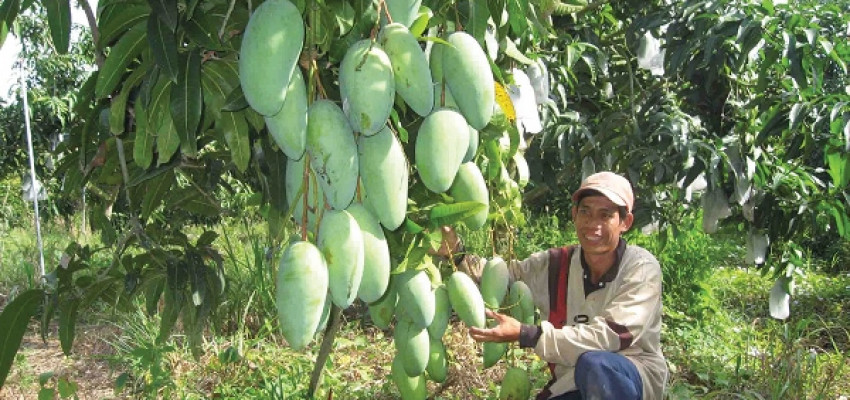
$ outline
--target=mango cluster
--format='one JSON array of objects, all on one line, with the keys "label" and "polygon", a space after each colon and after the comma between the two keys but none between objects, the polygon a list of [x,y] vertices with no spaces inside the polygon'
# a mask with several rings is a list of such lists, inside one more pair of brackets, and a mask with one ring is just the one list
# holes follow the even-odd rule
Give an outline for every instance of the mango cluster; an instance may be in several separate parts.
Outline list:
[{"label": "mango cluster", "polygon": [[[469,326],[485,327],[485,304],[498,308],[506,297],[516,305],[511,312],[526,319],[535,315],[529,290],[518,282],[508,292],[507,267],[501,259],[485,271],[497,271],[498,278],[486,278],[480,290],[468,275],[455,271],[445,282],[431,262],[394,273],[386,233],[398,230],[408,216],[408,188],[419,183],[433,193],[450,195],[456,202],[477,202],[488,206],[462,221],[473,230],[485,226],[489,215],[490,194],[482,170],[472,161],[478,149],[479,131],[489,124],[496,108],[494,82],[489,59],[477,40],[462,30],[450,33],[426,53],[409,29],[419,10],[419,1],[389,1],[378,36],[354,42],[340,61],[338,78],[340,101],[308,97],[309,83],[298,66],[304,44],[304,25],[299,10],[288,0],[266,0],[253,12],[243,35],[238,72],[247,104],[264,117],[268,133],[287,158],[285,185],[288,205],[297,224],[315,235],[309,240],[293,240],[284,251],[278,266],[276,299],[282,334],[294,349],[304,349],[326,324],[331,304],[344,310],[359,299],[367,304],[375,324],[385,329],[395,320],[394,339],[397,350],[391,374],[404,399],[426,398],[425,375],[438,382],[446,380],[447,366],[446,351],[442,341],[452,310]],[[389,121],[398,98],[422,119],[415,136],[413,159],[417,181],[411,178],[410,158]],[[505,354],[506,346],[484,346],[485,365],[491,366]]]}]

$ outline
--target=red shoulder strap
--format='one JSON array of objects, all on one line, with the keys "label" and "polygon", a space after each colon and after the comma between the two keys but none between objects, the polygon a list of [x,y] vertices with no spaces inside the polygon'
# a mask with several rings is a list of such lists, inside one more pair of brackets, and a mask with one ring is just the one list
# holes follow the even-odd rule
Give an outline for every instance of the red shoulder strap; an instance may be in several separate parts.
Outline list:
[{"label": "red shoulder strap", "polygon": [[[567,317],[567,307],[566,302],[567,288],[569,276],[570,262],[573,246],[559,248],[558,261],[557,290],[555,294],[555,298],[554,305],[550,300],[550,311],[548,321],[557,329],[561,328],[565,325]],[[549,363],[549,367],[554,381],[555,375],[555,363]],[[550,291],[550,297],[553,295]]]},{"label": "red shoulder strap", "polygon": [[[550,306],[549,321],[555,328],[560,329],[565,325],[567,313],[566,305],[567,283],[568,283],[570,260],[573,248],[571,247],[561,247],[559,257],[557,285],[557,290],[555,294],[555,301],[552,308]],[[554,295],[550,292],[550,296]]]}]

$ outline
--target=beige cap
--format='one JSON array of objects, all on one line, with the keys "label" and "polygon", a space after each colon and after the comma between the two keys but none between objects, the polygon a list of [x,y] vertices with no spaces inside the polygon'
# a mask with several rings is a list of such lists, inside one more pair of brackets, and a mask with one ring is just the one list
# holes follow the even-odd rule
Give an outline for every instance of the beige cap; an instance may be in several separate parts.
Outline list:
[{"label": "beige cap", "polygon": [[632,212],[634,204],[634,196],[630,182],[626,178],[611,172],[600,172],[588,176],[582,183],[579,189],[574,192],[572,196],[573,202],[577,202],[579,197],[584,193],[591,190],[601,193],[608,198],[618,206],[625,206],[628,212]]}]

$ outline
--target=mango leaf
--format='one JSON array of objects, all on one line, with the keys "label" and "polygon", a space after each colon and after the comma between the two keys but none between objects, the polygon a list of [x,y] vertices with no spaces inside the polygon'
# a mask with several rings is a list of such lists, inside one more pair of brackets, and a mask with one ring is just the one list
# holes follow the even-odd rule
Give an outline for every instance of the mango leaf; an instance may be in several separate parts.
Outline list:
[{"label": "mango leaf", "polygon": [[131,92],[142,80],[149,70],[151,66],[150,62],[145,61],[131,73],[131,75],[125,80],[120,93],[112,101],[110,105],[109,125],[111,133],[117,135],[124,133],[125,129],[126,107],[127,101]]},{"label": "mango leaf", "polygon": [[461,202],[450,204],[439,204],[432,208],[429,214],[429,218],[432,228],[436,229],[445,225],[450,225],[459,222],[476,214],[487,207],[484,203],[470,201],[468,202]]},{"label": "mango leaf", "polygon": [[187,187],[175,190],[169,192],[165,201],[167,207],[170,209],[180,208],[199,215],[208,216],[216,216],[220,214],[221,210],[220,205],[216,203],[214,199],[202,193],[194,187]]},{"label": "mango leaf", "polygon": [[136,100],[134,107],[134,111],[136,124],[135,139],[133,145],[133,157],[135,164],[144,169],[150,168],[153,158],[153,150],[155,137],[148,127],[148,120],[147,111],[142,101]]},{"label": "mango leaf", "polygon": [[207,230],[200,236],[196,242],[196,247],[203,247],[211,245],[218,237],[220,235],[214,231]]},{"label": "mango leaf", "polygon": [[[181,287],[175,288],[169,272],[169,278],[164,289],[164,302],[159,333],[156,340],[160,344],[164,343],[169,337],[174,326],[179,316],[181,311],[185,305],[185,295]],[[182,268],[182,266],[171,266],[170,264],[169,269],[174,268]]]},{"label": "mango leaf", "polygon": [[48,25],[50,29],[50,33],[55,50],[60,54],[67,54],[69,48],[71,28],[71,23],[70,0],[43,0],[42,3],[46,10],[48,19]]},{"label": "mango leaf", "polygon": [[180,65],[178,58],[177,45],[175,35],[168,28],[162,20],[151,14],[148,16],[147,27],[147,40],[157,64],[160,68],[172,81],[176,82]]},{"label": "mango leaf", "polygon": [[158,17],[173,34],[176,29],[179,20],[178,9],[176,0],[149,0],[152,12]]},{"label": "mango leaf", "polygon": [[138,23],[125,34],[111,49],[103,65],[99,70],[98,77],[95,87],[95,94],[97,98],[103,98],[110,94],[120,82],[122,77],[131,61],[136,58],[146,46],[145,36],[145,27],[143,23]]},{"label": "mango leaf", "polygon": [[189,156],[194,157],[198,150],[196,133],[201,119],[201,112],[203,100],[201,82],[201,53],[197,50],[190,50],[188,54],[181,57],[176,85],[171,92],[171,113],[181,144],[182,153]]},{"label": "mango leaf", "polygon": [[[228,97],[239,85],[238,69],[236,61],[232,60],[210,60],[202,64],[202,69],[201,82],[205,109],[205,113],[211,115],[215,118],[219,117]],[[247,107],[247,102],[242,94],[242,101],[246,104],[243,108]]]},{"label": "mango leaf", "polygon": [[166,164],[176,152],[180,144],[180,139],[174,126],[169,107],[170,92],[172,88],[173,84],[169,79],[161,77],[151,93],[151,101],[148,116],[148,129],[152,129],[156,137],[158,157],[157,164],[160,165]]},{"label": "mango leaf", "polygon": [[512,31],[518,37],[523,35],[528,25],[527,24],[528,2],[523,0],[508,0],[507,6],[508,6],[509,23]]},{"label": "mango leaf", "polygon": [[466,25],[467,32],[473,36],[483,47],[484,44],[485,34],[487,30],[487,22],[490,17],[490,11],[486,1],[474,0],[469,2],[469,19]]},{"label": "mango leaf", "polygon": [[14,20],[15,20],[20,10],[20,0],[4,0],[0,5],[0,48],[2,46]]},{"label": "mango leaf", "polygon": [[829,168],[829,173],[832,179],[834,186],[839,190],[845,189],[850,181],[850,155],[841,151],[837,148],[832,148],[827,150],[826,156],[826,161]]},{"label": "mango leaf", "polygon": [[0,331],[0,388],[2,388],[13,363],[30,320],[37,312],[44,298],[45,292],[40,289],[30,289],[20,294],[7,304],[0,315],[0,324],[3,328]]},{"label": "mango leaf", "polygon": [[285,175],[287,160],[286,156],[274,145],[267,140],[262,140],[263,146],[264,161],[268,168],[263,170],[266,178],[269,204],[280,213],[284,213],[288,211],[288,205],[286,195]]},{"label": "mango leaf", "polygon": [[97,205],[90,208],[90,220],[93,228],[101,232],[101,239],[105,245],[110,246],[114,243],[117,238],[117,233],[111,222],[105,213],[104,207],[101,205]]},{"label": "mango leaf", "polygon": [[239,171],[243,172],[247,170],[250,161],[251,151],[249,132],[247,121],[244,112],[222,112],[220,117],[216,122],[216,128],[221,136],[224,138],[230,150],[233,162]]},{"label": "mango leaf", "polygon": [[161,205],[166,195],[171,189],[175,181],[175,176],[172,169],[167,172],[152,179],[151,179],[145,187],[145,194],[142,202],[141,217],[144,221],[152,214],[151,213]]},{"label": "mango leaf", "polygon": [[221,50],[223,46],[218,37],[217,29],[219,28],[219,24],[205,14],[202,13],[186,21],[183,28],[188,38],[204,49],[209,50]]},{"label": "mango leaf", "polygon": [[59,303],[59,328],[58,330],[61,347],[65,355],[70,355],[75,335],[75,326],[77,315],[77,311],[79,303],[78,299],[66,300]]},{"label": "mango leaf", "polygon": [[221,110],[228,111],[240,111],[245,109],[249,106],[243,92],[240,86],[229,93]]},{"label": "mango leaf", "polygon": [[114,12],[102,12],[98,25],[100,37],[97,44],[98,48],[104,48],[111,44],[118,36],[123,34],[136,25],[145,20],[151,12],[150,8],[146,5],[121,3],[121,6],[113,6],[108,8]]}]

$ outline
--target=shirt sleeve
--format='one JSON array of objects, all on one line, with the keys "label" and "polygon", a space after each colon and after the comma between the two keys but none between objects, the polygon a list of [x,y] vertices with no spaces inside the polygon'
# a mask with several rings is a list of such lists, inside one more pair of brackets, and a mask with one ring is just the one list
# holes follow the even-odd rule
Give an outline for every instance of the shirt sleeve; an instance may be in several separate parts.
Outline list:
[{"label": "shirt sleeve", "polygon": [[[655,260],[643,259],[631,268],[622,268],[621,273],[627,273],[611,300],[598,315],[586,324],[571,325],[558,329],[546,321],[541,324],[542,333],[534,350],[543,360],[574,367],[579,356],[587,351],[598,350],[617,352],[630,348],[649,327],[649,323],[661,304],[661,281],[660,268]],[[570,290],[584,290],[570,287]]]}]

